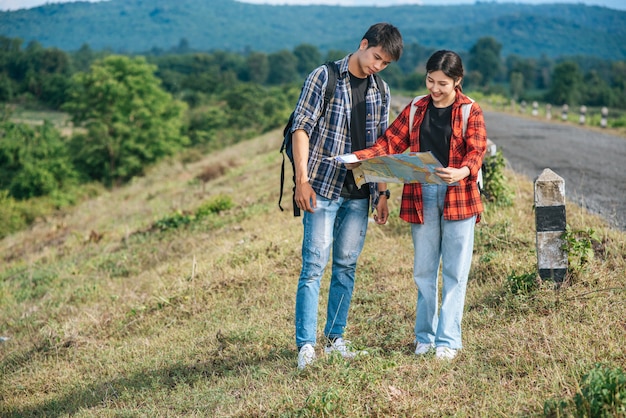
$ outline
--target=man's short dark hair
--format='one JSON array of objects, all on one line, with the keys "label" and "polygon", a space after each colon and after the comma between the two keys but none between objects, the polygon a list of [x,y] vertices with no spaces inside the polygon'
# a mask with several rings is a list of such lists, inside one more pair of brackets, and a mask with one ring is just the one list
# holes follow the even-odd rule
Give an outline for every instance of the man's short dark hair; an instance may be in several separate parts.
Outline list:
[{"label": "man's short dark hair", "polygon": [[388,23],[382,23],[372,24],[365,34],[362,39],[366,39],[368,42],[368,48],[379,46],[395,61],[399,60],[403,51],[403,41],[399,30],[394,26]]}]

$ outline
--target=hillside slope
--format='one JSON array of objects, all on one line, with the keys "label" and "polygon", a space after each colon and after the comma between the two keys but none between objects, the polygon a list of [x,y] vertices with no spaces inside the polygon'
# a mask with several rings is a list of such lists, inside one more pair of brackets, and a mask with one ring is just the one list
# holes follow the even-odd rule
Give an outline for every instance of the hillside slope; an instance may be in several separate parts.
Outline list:
[{"label": "hillside slope", "polygon": [[[349,338],[368,349],[371,355],[353,362],[324,356],[309,370],[298,374],[293,338],[293,308],[300,256],[301,220],[277,209],[280,133],[274,132],[184,165],[174,161],[159,165],[142,178],[0,241],[0,335],[10,339],[0,345],[0,417],[58,416],[321,416],[329,411],[342,416],[540,416],[546,399],[570,399],[579,387],[580,378],[598,363],[623,368],[626,363],[625,276],[626,247],[624,235],[606,228],[600,220],[568,204],[568,222],[576,229],[596,228],[603,240],[586,270],[557,292],[549,284],[530,291],[532,282],[516,280],[535,269],[532,184],[508,171],[515,198],[514,207],[499,209],[489,207],[476,231],[476,252],[467,296],[463,354],[451,364],[413,356],[412,331],[415,308],[415,287],[412,280],[412,247],[409,227],[398,219],[400,185],[392,185],[391,220],[387,226],[371,225],[360,265],[348,331]],[[221,196],[232,199],[233,207],[200,219],[189,218],[201,205]],[[195,179],[202,173],[225,171],[205,184]],[[320,318],[324,318],[325,298],[321,297]]]},{"label": "hillside slope", "polygon": [[526,4],[479,2],[473,5],[439,6],[351,7],[327,6],[277,6],[241,3],[231,0],[182,0],[174,2],[167,0],[111,0],[107,2],[50,4],[32,9],[0,13],[0,33],[5,36],[22,38],[26,41],[37,40],[45,46],[53,46],[66,50],[76,50],[85,43],[97,50],[109,48],[117,52],[142,52],[154,48],[166,50],[177,45],[183,37],[196,50],[262,51],[273,52],[305,43],[313,44],[324,50],[333,49],[352,50],[365,29],[374,22],[388,21],[399,27],[408,43],[415,43],[432,48],[447,48],[466,52],[480,37],[493,36],[503,45],[503,55],[514,53],[527,57],[577,55],[589,55],[618,61],[626,57],[626,11],[572,4],[530,5]]}]

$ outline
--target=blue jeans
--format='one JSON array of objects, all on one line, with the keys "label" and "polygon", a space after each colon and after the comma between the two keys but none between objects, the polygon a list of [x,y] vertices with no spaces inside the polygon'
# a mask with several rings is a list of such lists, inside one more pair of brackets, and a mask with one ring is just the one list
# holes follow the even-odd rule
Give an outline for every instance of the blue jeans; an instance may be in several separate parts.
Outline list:
[{"label": "blue jeans", "polygon": [[369,199],[346,199],[330,200],[317,196],[317,206],[314,213],[304,212],[303,220],[304,232],[302,247],[302,266],[297,289],[295,312],[296,344],[300,347],[307,343],[315,345],[316,338],[320,282],[330,257],[332,246],[332,271],[328,299],[327,317],[324,335],[330,339],[343,336],[354,285],[356,264],[363,247],[368,224]]},{"label": "blue jeans", "polygon": [[[427,185],[423,184],[424,224],[411,224],[412,237],[414,246],[414,280],[418,289],[415,328],[415,341],[423,343],[433,343],[437,346],[448,347],[454,349],[462,349],[461,326],[467,282],[472,259],[474,236],[475,216],[459,221],[448,221],[443,219],[443,208],[447,185]],[[438,275],[441,262],[442,286],[441,308],[438,314]]]}]

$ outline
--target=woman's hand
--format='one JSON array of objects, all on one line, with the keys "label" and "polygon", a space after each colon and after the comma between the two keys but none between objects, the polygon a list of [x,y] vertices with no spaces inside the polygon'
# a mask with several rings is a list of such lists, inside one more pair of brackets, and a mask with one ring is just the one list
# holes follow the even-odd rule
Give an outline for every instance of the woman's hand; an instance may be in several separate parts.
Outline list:
[{"label": "woman's hand", "polygon": [[461,168],[454,168],[450,167],[442,168],[435,168],[435,174],[448,184],[452,184],[458,182],[462,180],[470,175],[469,167],[465,166]]}]

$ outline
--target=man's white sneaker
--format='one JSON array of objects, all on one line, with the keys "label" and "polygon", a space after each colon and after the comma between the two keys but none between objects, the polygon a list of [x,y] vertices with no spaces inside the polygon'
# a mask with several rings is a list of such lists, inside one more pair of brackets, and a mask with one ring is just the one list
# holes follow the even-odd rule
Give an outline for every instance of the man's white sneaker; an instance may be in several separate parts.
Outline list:
[{"label": "man's white sneaker", "polygon": [[447,347],[436,347],[436,358],[439,359],[451,360],[455,358],[458,352],[458,350]]},{"label": "man's white sneaker", "polygon": [[334,352],[340,353],[343,358],[348,359],[352,359],[360,355],[368,355],[367,351],[363,350],[352,350],[350,342],[340,337],[335,339],[336,340],[325,347],[325,353],[330,354]]},{"label": "man's white sneaker", "polygon": [[423,355],[427,353],[433,349],[435,344],[431,343],[424,343],[418,342],[416,345],[415,354],[418,355]]},{"label": "man's white sneaker", "polygon": [[298,355],[298,369],[303,370],[306,366],[310,364],[314,361],[316,356],[314,348],[311,344],[306,344],[300,348]]}]

